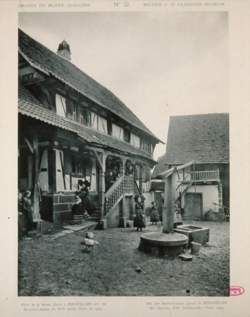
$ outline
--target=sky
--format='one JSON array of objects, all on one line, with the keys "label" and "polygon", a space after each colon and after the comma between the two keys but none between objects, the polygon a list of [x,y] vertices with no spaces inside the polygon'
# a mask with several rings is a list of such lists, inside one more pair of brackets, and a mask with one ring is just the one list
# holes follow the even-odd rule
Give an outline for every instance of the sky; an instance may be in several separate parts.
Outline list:
[{"label": "sky", "polygon": [[[228,55],[228,17],[226,12],[97,12],[63,13],[19,13],[19,27],[25,32],[55,52],[57,51],[58,45],[63,39],[70,43],[72,62],[89,75],[110,90],[122,100],[160,140],[166,143],[169,118],[170,116],[220,112],[229,112],[228,93],[228,78],[229,74]],[[155,159],[164,154],[167,144],[158,144],[153,155]]]}]

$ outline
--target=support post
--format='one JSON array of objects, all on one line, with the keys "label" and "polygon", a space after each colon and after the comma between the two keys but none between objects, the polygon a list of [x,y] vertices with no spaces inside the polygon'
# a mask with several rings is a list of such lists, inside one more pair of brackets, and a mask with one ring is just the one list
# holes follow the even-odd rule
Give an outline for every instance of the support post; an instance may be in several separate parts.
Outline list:
[{"label": "support post", "polygon": [[34,133],[33,140],[34,160],[34,184],[33,189],[34,187],[33,202],[33,221],[37,222],[38,221],[40,220],[40,197],[38,179],[39,181],[39,163],[40,165],[39,158],[39,152],[38,141],[38,137],[36,133]]},{"label": "support post", "polygon": [[126,158],[124,157],[122,157],[122,162],[121,171],[121,175],[124,176],[126,172]]},{"label": "support post", "polygon": [[165,191],[164,198],[163,217],[163,232],[165,233],[169,233],[173,232],[174,224],[174,215],[173,196],[174,196],[172,182],[172,175],[168,176],[170,177],[166,177],[165,182]]},{"label": "support post", "polygon": [[100,206],[101,212],[101,219],[103,218],[105,210],[105,171],[103,170],[101,170],[100,175],[101,187],[100,196],[101,196],[100,198],[101,202]]},{"label": "support post", "polygon": [[101,205],[100,203],[101,215],[101,219],[103,218],[105,210],[105,183],[106,165],[106,156],[104,152],[103,151],[102,158],[102,163],[100,167],[101,167],[100,172],[100,197],[101,195],[100,199]]},{"label": "support post", "polygon": [[32,155],[28,155],[28,187],[29,189],[33,189],[34,188],[33,185],[33,159]]},{"label": "support post", "polygon": [[103,151],[100,152],[93,148],[89,148],[94,154],[98,164],[100,168],[99,177],[99,185],[100,203],[101,219],[103,218],[105,210],[105,180],[106,166],[106,162],[107,154]]},{"label": "support post", "polygon": [[95,191],[96,193],[97,188],[96,179],[97,181],[96,170],[96,158],[92,157],[91,160],[92,164],[91,175],[91,191]]},{"label": "support post", "polygon": [[48,154],[48,168],[49,186],[49,191],[53,193],[56,193],[56,161],[55,152],[54,148],[50,148]]},{"label": "support post", "polygon": [[142,183],[142,165],[139,165],[139,190],[141,194],[143,192]]}]

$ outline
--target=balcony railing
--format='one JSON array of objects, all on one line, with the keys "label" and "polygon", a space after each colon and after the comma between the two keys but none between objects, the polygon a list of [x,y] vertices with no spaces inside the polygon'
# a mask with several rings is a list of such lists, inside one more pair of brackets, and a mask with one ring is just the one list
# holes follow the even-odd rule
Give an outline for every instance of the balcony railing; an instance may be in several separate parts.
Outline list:
[{"label": "balcony railing", "polygon": [[202,171],[197,171],[191,172],[191,181],[204,181],[219,180],[220,178],[219,174],[219,170],[217,169],[218,170]]}]

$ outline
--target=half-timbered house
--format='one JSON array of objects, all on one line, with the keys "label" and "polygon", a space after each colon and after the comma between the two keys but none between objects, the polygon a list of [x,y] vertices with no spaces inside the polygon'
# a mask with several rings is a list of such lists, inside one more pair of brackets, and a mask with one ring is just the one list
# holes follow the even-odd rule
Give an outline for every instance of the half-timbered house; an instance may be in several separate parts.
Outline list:
[{"label": "half-timbered house", "polygon": [[71,62],[71,50],[66,40],[59,44],[57,53],[52,51],[20,30],[19,31],[19,100],[18,104],[19,120],[19,180],[18,185],[21,192],[28,189],[32,192],[33,210],[34,221],[41,219],[52,222],[57,226],[71,219],[71,209],[79,179],[88,180],[90,184],[90,196],[92,204],[92,216],[99,220],[106,219],[108,226],[118,226],[121,218],[129,218],[133,216],[133,197],[141,192],[143,183],[150,179],[150,170],[154,166],[153,153],[155,146],[159,140],[124,103],[111,92],[82,71]]},{"label": "half-timbered house", "polygon": [[164,189],[164,183],[158,180],[165,177],[173,168],[192,162],[186,168],[182,168],[182,173],[175,173],[176,181],[176,197],[181,199],[184,214],[182,215],[187,219],[203,219],[208,212],[217,212],[223,210],[228,213],[230,204],[229,193],[229,113],[212,113],[210,114],[203,114],[180,116],[171,116],[169,125],[166,152],[158,161],[158,163],[155,167],[152,176],[151,189],[155,194],[156,200],[161,201],[161,193]]}]

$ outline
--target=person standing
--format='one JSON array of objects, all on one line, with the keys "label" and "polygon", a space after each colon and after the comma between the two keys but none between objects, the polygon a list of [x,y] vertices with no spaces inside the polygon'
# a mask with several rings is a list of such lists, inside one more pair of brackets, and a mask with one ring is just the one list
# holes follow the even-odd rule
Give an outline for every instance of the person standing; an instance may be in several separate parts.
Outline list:
[{"label": "person standing", "polygon": [[152,224],[157,224],[160,219],[159,214],[154,202],[152,202],[151,205],[150,220]]},{"label": "person standing", "polygon": [[181,200],[179,197],[176,201],[175,206],[174,221],[174,227],[175,229],[178,225],[182,225],[183,223],[181,213]]},{"label": "person standing", "polygon": [[33,227],[32,207],[31,197],[31,193],[28,189],[24,194],[23,196],[22,205],[22,211],[25,218],[25,220],[27,227],[27,231],[31,230]]},{"label": "person standing", "polygon": [[137,231],[141,231],[143,230],[141,229],[146,227],[144,215],[143,213],[144,201],[141,196],[136,196],[135,199],[135,205],[136,215],[134,221],[134,225],[137,229]]}]

